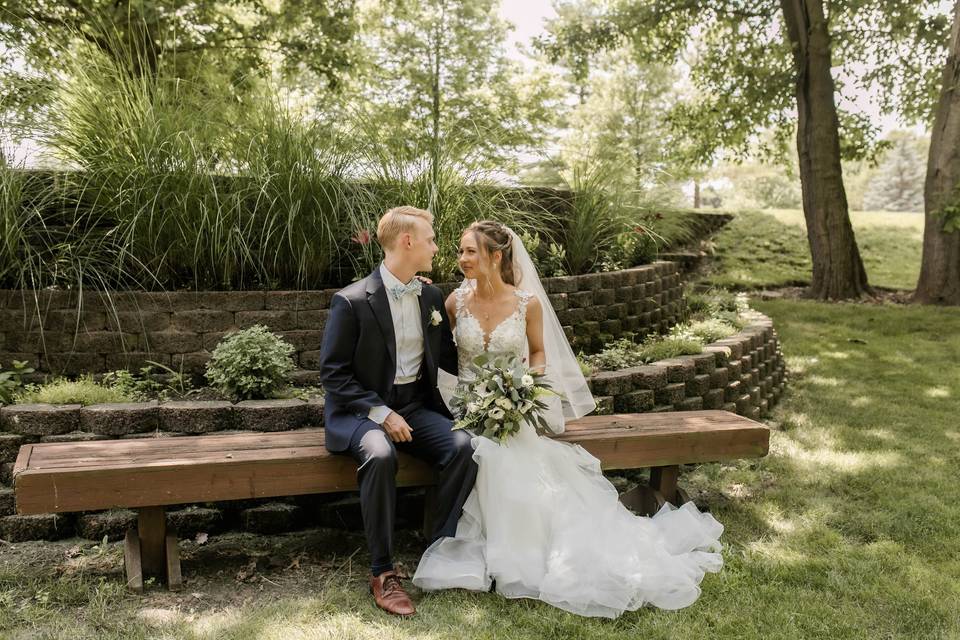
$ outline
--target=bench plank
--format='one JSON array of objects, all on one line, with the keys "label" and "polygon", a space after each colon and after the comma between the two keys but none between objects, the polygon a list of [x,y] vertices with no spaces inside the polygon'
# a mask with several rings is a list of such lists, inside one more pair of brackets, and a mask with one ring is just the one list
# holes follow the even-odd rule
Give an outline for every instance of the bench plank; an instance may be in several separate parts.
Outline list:
[{"label": "bench plank", "polygon": [[[324,435],[322,428],[289,432],[225,434],[173,438],[23,445],[14,470],[17,510],[21,514],[80,511],[122,507],[132,508],[212,501],[356,490],[356,466],[351,457],[331,454],[323,447]],[[567,431],[555,439],[580,445],[600,460],[604,469],[651,467],[762,456],[768,452],[769,430],[757,422],[725,411],[696,411],[587,417],[567,424]],[[398,486],[414,486],[434,483],[433,471],[422,462],[401,454],[397,480]]]}]

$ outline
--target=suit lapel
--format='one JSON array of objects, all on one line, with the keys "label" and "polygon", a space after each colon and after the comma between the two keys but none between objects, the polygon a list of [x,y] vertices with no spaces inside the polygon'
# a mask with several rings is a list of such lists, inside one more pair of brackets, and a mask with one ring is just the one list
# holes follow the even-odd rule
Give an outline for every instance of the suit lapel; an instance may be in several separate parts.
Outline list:
[{"label": "suit lapel", "polygon": [[390,357],[394,371],[397,365],[396,340],[392,316],[386,290],[378,267],[368,278],[367,287],[367,299],[382,332],[386,348]]},{"label": "suit lapel", "polygon": [[419,298],[419,301],[422,331],[424,347],[424,356],[425,362],[432,362],[432,356],[429,337],[430,336],[429,329],[430,306],[427,299],[429,294],[425,285]]}]

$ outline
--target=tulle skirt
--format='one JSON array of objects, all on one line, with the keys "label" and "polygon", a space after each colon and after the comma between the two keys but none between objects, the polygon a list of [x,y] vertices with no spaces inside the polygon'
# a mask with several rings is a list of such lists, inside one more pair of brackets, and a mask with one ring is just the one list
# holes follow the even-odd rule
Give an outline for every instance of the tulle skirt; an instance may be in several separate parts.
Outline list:
[{"label": "tulle skirt", "polygon": [[617,491],[601,473],[599,461],[581,447],[539,436],[526,424],[520,433],[502,444],[484,437],[473,438],[474,458],[480,467],[476,484],[465,505],[455,536],[439,539],[422,556],[412,582],[423,590],[458,588],[487,592],[495,578],[495,591],[509,598],[534,598],[579,615],[613,617],[648,604],[664,609],[685,608],[697,599],[705,572],[718,572],[723,565],[719,540],[724,527],[708,513],[700,513],[691,502],[677,508],[667,504],[651,518],[636,516],[619,502]]}]

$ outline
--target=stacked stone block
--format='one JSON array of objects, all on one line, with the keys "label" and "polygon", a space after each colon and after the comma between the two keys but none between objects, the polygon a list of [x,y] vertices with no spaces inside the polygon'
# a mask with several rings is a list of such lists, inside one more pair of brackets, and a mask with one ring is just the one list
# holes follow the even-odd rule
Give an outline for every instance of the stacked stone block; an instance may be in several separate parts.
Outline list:
[{"label": "stacked stone block", "polygon": [[[305,292],[220,292],[116,293],[108,302],[94,295],[52,291],[26,292],[0,291],[0,365],[17,358],[49,372],[82,373],[141,366],[150,360],[191,371],[202,367],[214,346],[227,332],[261,323],[284,335],[295,347],[299,367],[309,370],[318,368],[319,350],[333,290]],[[99,513],[15,516],[11,472],[20,445],[35,442],[78,442],[118,438],[173,437],[231,430],[272,431],[322,426],[322,401],[277,400],[236,403],[180,401],[81,406],[19,405],[0,408],[0,538],[10,541],[67,537],[75,533],[96,539],[121,537],[135,515],[125,509]],[[738,334],[708,346],[703,353],[591,376],[590,382],[600,414],[724,408],[755,419],[763,416],[776,404],[786,384],[783,357],[771,321],[762,317]],[[683,309],[680,274],[675,263],[660,262],[619,272],[544,279],[544,285],[569,338],[577,348],[595,349],[629,331],[639,335],[662,332],[680,320]],[[293,501],[240,501],[211,505],[195,505],[167,513],[171,525],[186,533],[242,526],[254,531],[279,530],[325,518]],[[439,286],[448,294],[456,285],[448,282]]]},{"label": "stacked stone block", "polygon": [[[102,372],[125,368],[137,370],[152,361],[190,374],[202,371],[217,343],[230,332],[262,323],[294,345],[296,365],[309,372],[319,369],[319,351],[334,289],[296,292],[118,292],[108,295],[70,291],[0,291],[0,365],[9,366],[13,359],[26,361],[38,371],[70,375]],[[596,350],[627,331],[641,336],[665,331],[681,317],[683,307],[681,278],[676,263],[659,262],[623,271],[543,279],[544,286],[575,349]],[[453,289],[454,283],[440,285],[446,293]]]},{"label": "stacked stone block", "polygon": [[754,419],[764,418],[778,401],[786,386],[785,364],[777,335],[770,320],[762,317],[737,334],[706,346],[703,353],[659,361],[650,365],[594,374],[590,380],[591,389],[598,401],[598,413],[719,409],[730,411]]},{"label": "stacked stone block", "polygon": [[70,375],[101,372],[124,368],[136,370],[153,361],[180,371],[195,372],[202,370],[216,344],[229,332],[261,323],[280,334],[295,347],[295,361],[301,368],[316,369],[331,296],[336,290],[292,292],[118,292],[109,294],[46,291],[0,291],[0,364],[8,366],[12,360],[24,360],[39,371]]}]

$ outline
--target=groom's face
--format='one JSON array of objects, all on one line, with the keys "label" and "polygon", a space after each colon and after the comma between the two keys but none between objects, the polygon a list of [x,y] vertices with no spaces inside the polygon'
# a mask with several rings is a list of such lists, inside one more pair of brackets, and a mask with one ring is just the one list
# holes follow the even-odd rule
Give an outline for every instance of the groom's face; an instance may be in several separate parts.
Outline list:
[{"label": "groom's face", "polygon": [[412,265],[419,271],[428,272],[432,270],[432,260],[439,249],[435,242],[435,234],[430,224],[424,219],[416,218],[413,232],[409,237],[409,244],[407,248],[407,253]]}]

